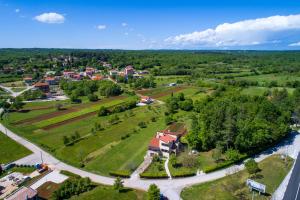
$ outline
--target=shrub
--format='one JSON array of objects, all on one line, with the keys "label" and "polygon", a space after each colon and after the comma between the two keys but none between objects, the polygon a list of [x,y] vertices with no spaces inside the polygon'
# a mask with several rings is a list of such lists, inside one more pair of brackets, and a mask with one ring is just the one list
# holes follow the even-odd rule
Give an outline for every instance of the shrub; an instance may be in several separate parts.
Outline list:
[{"label": "shrub", "polygon": [[138,125],[140,128],[146,128],[147,127],[146,123],[142,121],[143,122],[139,122]]},{"label": "shrub", "polygon": [[131,178],[130,177],[131,172],[126,170],[120,170],[116,171],[111,171],[110,170],[109,175],[117,177],[127,178]]},{"label": "shrub", "polygon": [[167,174],[154,174],[149,172],[145,172],[140,174],[140,178],[151,179],[160,179],[169,178]]},{"label": "shrub", "polygon": [[93,102],[98,100],[98,96],[94,94],[89,94],[88,97],[89,101]]}]

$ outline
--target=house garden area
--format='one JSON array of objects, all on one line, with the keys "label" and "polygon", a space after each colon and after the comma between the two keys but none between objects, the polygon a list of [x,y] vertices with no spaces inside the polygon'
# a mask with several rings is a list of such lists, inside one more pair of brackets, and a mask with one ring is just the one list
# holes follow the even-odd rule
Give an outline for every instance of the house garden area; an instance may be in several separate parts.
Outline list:
[{"label": "house garden area", "polygon": [[[221,54],[212,52],[205,54],[190,54],[186,52],[163,52],[156,54],[149,52],[123,52],[129,59],[125,61],[116,52],[110,52],[108,57],[104,61],[97,57],[93,59],[77,52],[75,55],[88,62],[76,63],[65,69],[53,69],[59,78],[56,86],[69,98],[61,101],[42,101],[38,97],[35,102],[22,102],[30,92],[21,95],[11,100],[9,106],[6,101],[8,93],[0,89],[1,107],[5,108],[5,113],[1,115],[1,121],[7,128],[37,145],[60,160],[81,169],[103,176],[129,178],[149,156],[152,162],[142,171],[138,173],[140,179],[162,179],[187,177],[217,171],[241,162],[277,144],[288,136],[291,130],[290,125],[298,122],[300,95],[300,72],[292,59],[284,59],[292,55],[284,54],[277,57],[272,54],[259,55],[250,53],[240,58],[238,53]],[[285,161],[276,154],[258,163],[258,170],[253,174],[246,169],[233,175],[227,176],[221,179],[185,188],[181,195],[183,199],[196,199],[204,196],[208,199],[220,199],[220,195],[226,199],[248,199],[251,195],[243,183],[250,177],[267,185],[267,195],[258,197],[265,200],[274,192],[292,166],[293,160],[289,158]],[[74,199],[96,199],[99,195],[105,199],[146,199],[144,191],[124,189],[125,193],[119,193],[111,187],[91,184],[84,191],[69,198]],[[271,58],[278,63],[285,63],[287,67],[280,67],[276,70],[272,70],[276,64],[263,62]],[[46,84],[46,78],[40,75],[32,78],[38,83]],[[23,149],[13,160],[26,156],[31,153]],[[10,87],[14,81],[23,87],[20,80],[9,81],[6,75],[5,85]],[[2,153],[3,157],[1,162],[11,162],[7,152]],[[5,144],[0,147],[5,146],[13,152],[17,148],[12,144]],[[39,74],[46,74],[45,68],[40,70]],[[244,187],[239,187],[231,182],[238,183]],[[150,56],[145,61],[143,56]],[[267,170],[271,164],[273,169]],[[60,185],[54,188],[64,188]],[[79,184],[75,180],[72,184]],[[92,66],[87,68],[87,63]],[[33,93],[42,89],[38,88]]]}]

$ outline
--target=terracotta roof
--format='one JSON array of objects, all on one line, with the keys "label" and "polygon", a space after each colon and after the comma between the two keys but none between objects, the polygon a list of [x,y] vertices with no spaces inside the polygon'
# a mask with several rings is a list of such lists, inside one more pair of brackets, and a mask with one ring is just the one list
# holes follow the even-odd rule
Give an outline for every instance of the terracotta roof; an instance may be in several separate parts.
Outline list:
[{"label": "terracotta roof", "polygon": [[155,137],[153,137],[150,142],[149,145],[150,147],[159,148],[159,139]]},{"label": "terracotta roof", "polygon": [[23,78],[23,80],[32,80],[32,78],[30,77],[27,77]]},{"label": "terracotta roof", "polygon": [[46,83],[39,82],[37,83],[33,86],[37,87],[50,86],[48,85],[50,84]]},{"label": "terracotta roof", "polygon": [[176,141],[176,138],[173,137],[169,135],[166,135],[162,136],[158,139],[166,143],[170,143],[171,142]]},{"label": "terracotta roof", "polygon": [[182,136],[186,134],[187,133],[187,129],[185,128],[183,124],[177,123],[173,123],[164,130],[160,131],[161,132],[165,134],[180,136]]},{"label": "terracotta roof", "polygon": [[54,81],[56,79],[53,77],[46,77],[45,80],[50,81]]},{"label": "terracotta roof", "polygon": [[101,80],[103,77],[100,75],[95,75],[97,76],[93,76],[92,79],[93,80]]}]

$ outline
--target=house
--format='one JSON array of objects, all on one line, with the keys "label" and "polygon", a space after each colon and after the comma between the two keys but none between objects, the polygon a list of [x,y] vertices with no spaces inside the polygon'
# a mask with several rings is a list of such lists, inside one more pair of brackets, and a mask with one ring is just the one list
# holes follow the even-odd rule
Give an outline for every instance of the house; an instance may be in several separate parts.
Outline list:
[{"label": "house", "polygon": [[57,80],[53,77],[46,77],[45,79],[45,83],[48,83],[50,85],[56,85],[57,84]]},{"label": "house", "polygon": [[118,71],[116,70],[110,70],[109,73],[110,76],[117,76],[118,75]]},{"label": "house", "polygon": [[126,76],[133,75],[135,71],[133,67],[134,66],[128,65],[130,66],[126,66],[124,70],[125,77]]},{"label": "house", "polygon": [[20,188],[14,192],[10,195],[3,199],[6,200],[37,200],[38,198],[37,194],[38,194],[36,190],[35,190],[30,187],[28,187],[24,186]]},{"label": "house", "polygon": [[148,146],[148,155],[153,156],[153,155],[157,155],[167,157],[169,157],[171,153],[177,154],[180,150],[182,146],[180,142],[180,138],[187,133],[187,131],[183,124],[178,123],[174,123],[167,128],[167,129],[160,131],[158,131],[154,137],[151,140]]},{"label": "house", "polygon": [[172,87],[178,85],[175,83],[170,83],[169,86]]},{"label": "house", "polygon": [[85,71],[86,76],[91,76],[95,73],[95,69],[90,67],[87,67]]},{"label": "house", "polygon": [[46,83],[39,82],[35,84],[34,87],[36,89],[38,89],[46,93],[50,91],[49,85],[50,84]]},{"label": "house", "polygon": [[34,80],[30,77],[26,77],[22,79],[24,80],[23,81],[27,84],[31,85],[32,84],[32,80]]},{"label": "house", "polygon": [[153,102],[153,99],[148,96],[141,96],[141,98],[140,103],[149,104]]},{"label": "house", "polygon": [[64,78],[73,78],[73,77],[75,74],[75,72],[71,71],[64,71],[63,74]]},{"label": "house", "polygon": [[91,79],[92,80],[96,81],[104,79],[103,78],[103,76],[99,75],[94,75],[96,76],[92,76]]}]

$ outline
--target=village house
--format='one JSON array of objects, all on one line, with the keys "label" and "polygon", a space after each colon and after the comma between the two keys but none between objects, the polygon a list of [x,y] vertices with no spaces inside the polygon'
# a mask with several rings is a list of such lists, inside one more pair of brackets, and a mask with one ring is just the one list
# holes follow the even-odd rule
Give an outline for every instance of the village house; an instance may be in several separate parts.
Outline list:
[{"label": "village house", "polygon": [[50,85],[56,85],[57,84],[57,80],[53,77],[46,77],[45,79],[45,83],[48,83]]},{"label": "village house", "polygon": [[153,102],[153,99],[148,96],[141,96],[141,98],[140,103],[149,104]]},{"label": "village house", "polygon": [[33,189],[30,187],[28,187],[24,186],[20,188],[7,197],[3,199],[6,200],[36,200],[38,199],[38,195],[37,191]]},{"label": "village house", "polygon": [[95,69],[90,67],[87,67],[85,71],[85,75],[87,76],[91,76],[95,73]]},{"label": "village house", "polygon": [[26,77],[22,79],[24,80],[23,81],[27,84],[31,85],[32,84],[32,80],[34,80],[30,77]]},{"label": "village house", "polygon": [[73,78],[73,77],[76,73],[72,71],[64,71],[63,74],[64,78]]},{"label": "village house", "polygon": [[117,76],[119,72],[118,71],[113,69],[114,70],[110,70],[109,73],[110,76]]},{"label": "village house", "polygon": [[102,80],[104,77],[100,75],[95,75],[91,77],[91,80],[98,81],[98,80]]},{"label": "village house", "polygon": [[49,85],[50,84],[46,83],[39,82],[35,84],[34,87],[36,89],[38,89],[44,92],[44,93],[48,93],[50,90]]},{"label": "village house", "polygon": [[126,76],[133,75],[135,71],[133,67],[134,66],[128,65],[130,66],[126,66],[124,70],[125,77]]},{"label": "village house", "polygon": [[187,133],[187,129],[185,128],[183,124],[178,123],[174,123],[167,128],[167,129],[160,131],[158,131],[154,137],[151,140],[148,147],[148,155],[152,156],[157,155],[165,157],[169,157],[173,152],[176,155],[180,150],[182,148],[182,144],[180,142],[180,138],[186,134]]}]

